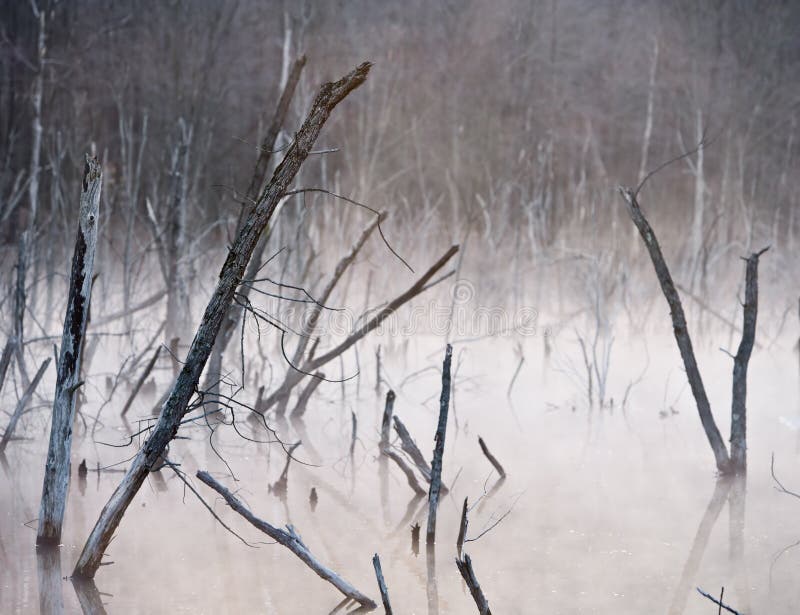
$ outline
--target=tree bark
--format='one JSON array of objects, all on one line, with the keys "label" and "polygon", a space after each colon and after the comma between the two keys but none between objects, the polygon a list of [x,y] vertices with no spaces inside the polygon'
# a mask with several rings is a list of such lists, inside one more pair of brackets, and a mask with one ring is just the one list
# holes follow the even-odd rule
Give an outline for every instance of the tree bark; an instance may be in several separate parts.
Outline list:
[{"label": "tree bark", "polygon": [[754,346],[758,306],[758,270],[759,258],[769,248],[766,248],[757,253],[752,253],[746,260],[746,279],[745,302],[743,306],[743,333],[737,353],[734,358],[732,395],[731,442],[731,464],[733,472],[746,472],[746,414],[747,374],[749,361]]},{"label": "tree bark", "polygon": [[452,347],[449,343],[446,349],[442,372],[442,386],[440,398],[440,409],[437,430],[435,436],[435,445],[431,469],[431,479],[429,493],[429,506],[426,539],[426,544],[431,545],[435,544],[436,518],[441,485],[442,464],[444,449],[450,395]]},{"label": "tree bark", "polygon": [[674,335],[683,361],[687,376],[704,430],[715,457],[717,469],[722,475],[730,470],[730,458],[725,444],[716,425],[696,360],[681,301],[655,235],[639,205],[636,194],[631,190],[621,187],[620,192],[627,206],[629,215],[636,226],[648,250],[663,293],[670,309]]},{"label": "tree bark", "polygon": [[70,457],[77,388],[82,384],[79,380],[83,346],[90,305],[95,253],[97,244],[99,205],[102,182],[101,168],[97,159],[87,156],[83,178],[80,202],[79,224],[73,256],[68,299],[57,369],[57,377],[49,445],[45,469],[37,535],[37,544],[59,544],[70,478]]},{"label": "tree bark", "polygon": [[102,556],[123,516],[151,469],[161,456],[166,446],[176,434],[209,356],[225,315],[228,310],[258,241],[283,195],[309,153],[332,110],[352,91],[365,81],[371,65],[365,62],[339,81],[323,85],[316,97],[303,125],[255,207],[247,217],[230,249],[220,274],[216,289],[207,306],[183,366],[162,409],[157,422],[144,446],[139,450],[123,480],[117,488],[104,508],[84,547],[74,572],[77,576],[93,577],[101,563]]}]

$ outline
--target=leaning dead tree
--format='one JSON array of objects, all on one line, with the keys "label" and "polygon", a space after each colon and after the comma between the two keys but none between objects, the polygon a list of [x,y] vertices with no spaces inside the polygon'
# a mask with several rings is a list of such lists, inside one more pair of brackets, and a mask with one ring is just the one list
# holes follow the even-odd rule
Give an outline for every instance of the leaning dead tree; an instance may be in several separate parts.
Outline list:
[{"label": "leaning dead tree", "polygon": [[100,163],[87,155],[80,199],[79,224],[72,262],[66,313],[57,368],[57,377],[49,444],[44,476],[38,527],[37,544],[59,544],[70,478],[70,455],[75,414],[77,389],[83,384],[80,380],[83,347],[90,306],[95,253],[98,235],[98,217],[102,178]]},{"label": "leaning dead tree", "polygon": [[431,281],[436,274],[442,269],[459,250],[459,245],[450,247],[415,283],[404,292],[381,307],[373,317],[357,328],[345,339],[328,351],[318,356],[313,355],[314,345],[305,361],[299,365],[291,365],[284,381],[264,402],[261,411],[265,411],[277,403],[285,403],[292,391],[306,376],[311,375],[332,360],[337,358],[376,328],[387,318],[406,303],[414,298],[449,275],[440,276],[437,280]]},{"label": "leaning dead tree", "polygon": [[204,471],[198,471],[196,477],[219,494],[231,508],[257,529],[266,534],[271,538],[291,551],[319,576],[333,585],[338,590],[348,598],[354,600],[367,609],[373,609],[378,606],[373,600],[359,591],[335,572],[319,562],[304,543],[292,525],[287,525],[285,530],[275,527],[252,514],[235,495]]},{"label": "leaning dead tree", "polygon": [[436,520],[439,497],[441,489],[441,476],[450,396],[451,374],[452,346],[447,343],[442,372],[442,386],[440,398],[440,406],[439,417],[435,439],[435,445],[431,469],[431,479],[429,493],[429,505],[426,538],[426,544],[431,545],[435,544]]},{"label": "leaning dead tree", "polygon": [[103,555],[127,509],[150,471],[159,461],[167,445],[175,436],[197,386],[225,316],[230,307],[257,244],[276,208],[312,148],[331,112],[346,96],[366,80],[371,64],[364,63],[338,81],[323,85],[314,100],[304,122],[254,207],[250,210],[229,250],[228,256],[222,267],[216,288],[208,303],[181,370],[170,391],[150,436],[134,458],[125,476],[105,506],[86,543],[76,565],[74,575],[93,578],[100,565]]},{"label": "leaning dead tree", "polygon": [[722,474],[744,472],[746,468],[746,386],[747,368],[754,343],[758,304],[758,259],[768,248],[752,254],[747,258],[743,335],[737,354],[734,358],[731,433],[731,452],[730,456],[714,419],[710,404],[696,360],[681,300],[655,234],[638,203],[637,192],[620,186],[619,190],[626,204],[629,215],[637,228],[647,248],[663,293],[669,306],[674,334],[703,427],[715,457],[717,469]]}]

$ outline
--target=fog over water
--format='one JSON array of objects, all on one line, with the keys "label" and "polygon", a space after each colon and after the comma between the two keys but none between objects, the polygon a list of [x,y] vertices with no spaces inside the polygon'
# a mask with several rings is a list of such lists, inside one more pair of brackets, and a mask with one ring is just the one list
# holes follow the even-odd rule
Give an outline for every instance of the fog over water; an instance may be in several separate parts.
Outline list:
[{"label": "fog over water", "polygon": [[[800,554],[800,269],[797,262],[800,69],[800,8],[792,2],[582,1],[361,2],[147,1],[143,3],[33,0],[0,7],[0,613],[348,613],[383,608],[372,557],[378,553],[394,613],[479,614],[481,598],[497,613],[712,615],[720,598],[730,613],[795,613],[800,602],[796,571]],[[433,547],[426,549],[426,532],[440,460],[442,485]],[[462,551],[457,547],[466,497],[468,525]],[[467,555],[480,588],[459,570]],[[417,458],[401,435],[403,423],[420,450]],[[344,598],[339,577],[363,600]],[[437,426],[445,451],[436,458]]]}]

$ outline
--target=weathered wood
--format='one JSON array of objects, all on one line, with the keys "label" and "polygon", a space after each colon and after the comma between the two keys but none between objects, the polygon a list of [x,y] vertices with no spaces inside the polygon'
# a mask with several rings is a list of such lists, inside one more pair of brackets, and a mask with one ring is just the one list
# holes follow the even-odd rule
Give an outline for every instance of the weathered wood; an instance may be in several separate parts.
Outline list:
[{"label": "weathered wood", "polygon": [[133,460],[123,480],[109,499],[91,533],[77,562],[74,574],[92,578],[100,565],[103,554],[123,516],[151,469],[157,462],[167,445],[175,436],[211,351],[217,334],[257,243],[283,195],[309,153],[332,110],[351,92],[365,81],[371,65],[364,63],[339,81],[322,85],[302,126],[255,207],[247,217],[229,251],[228,256],[221,270],[217,286],[207,306],[184,363],[148,439]]},{"label": "weathered wood", "polygon": [[366,608],[376,608],[377,604],[371,599],[359,591],[335,572],[319,562],[304,543],[292,525],[286,525],[286,531],[273,526],[257,517],[248,509],[226,488],[218,482],[205,471],[198,471],[196,475],[198,479],[221,495],[228,505],[257,529],[266,534],[271,538],[291,551],[319,576],[330,583],[343,594]]},{"label": "weathered wood", "polygon": [[747,371],[755,340],[758,305],[758,270],[759,258],[769,248],[765,248],[759,252],[751,254],[746,260],[746,278],[745,301],[743,307],[743,332],[740,344],[734,359],[732,391],[731,446],[731,464],[733,472],[744,472],[746,468],[746,408],[747,386]]},{"label": "weathered wood", "polygon": [[475,575],[470,556],[468,554],[464,554],[463,558],[456,558],[456,564],[461,575],[468,587],[478,609],[479,615],[491,615],[488,600],[486,599]]},{"label": "weathered wood", "polygon": [[87,156],[80,199],[79,225],[73,255],[67,307],[57,368],[57,376],[49,444],[45,468],[37,536],[37,544],[59,544],[70,479],[70,458],[77,389],[80,385],[80,376],[83,347],[91,295],[95,253],[98,236],[98,221],[102,176],[100,164],[95,158]]},{"label": "weathered wood", "polygon": [[481,436],[478,439],[480,447],[483,453],[487,458],[498,473],[501,479],[507,477],[504,469],[497,459],[492,455]]},{"label": "weathered wood", "polygon": [[431,480],[429,492],[429,506],[426,539],[426,544],[431,545],[435,544],[436,519],[439,497],[441,489],[441,477],[448,413],[451,383],[451,373],[452,345],[447,344],[442,371],[442,386],[440,398],[440,406],[439,417],[435,439],[435,445],[431,467]]},{"label": "weathered wood", "polygon": [[11,439],[16,428],[18,422],[24,412],[25,408],[33,395],[40,381],[52,359],[48,357],[42,364],[27,388],[18,402],[0,441],[0,455],[3,454],[8,443]]},{"label": "weathered wood", "polygon": [[730,459],[727,448],[722,438],[713,416],[708,398],[697,363],[688,331],[685,315],[680,298],[654,232],[641,209],[635,193],[629,189],[620,187],[620,192],[627,206],[628,213],[638,230],[647,248],[663,293],[670,309],[674,335],[682,358],[690,386],[706,436],[714,454],[718,471],[723,474],[730,471]]},{"label": "weathered wood", "polygon": [[384,609],[386,615],[393,615],[388,593],[388,589],[383,574],[379,557],[377,553],[373,556],[373,565],[378,583]]}]

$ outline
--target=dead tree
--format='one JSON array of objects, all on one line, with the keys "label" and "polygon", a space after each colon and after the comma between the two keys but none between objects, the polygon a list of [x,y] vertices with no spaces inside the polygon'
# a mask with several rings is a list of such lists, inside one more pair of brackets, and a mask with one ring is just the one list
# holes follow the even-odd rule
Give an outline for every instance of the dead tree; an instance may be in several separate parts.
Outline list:
[{"label": "dead tree", "polygon": [[743,306],[743,331],[741,341],[737,353],[734,358],[732,393],[731,444],[731,461],[734,471],[746,471],[746,417],[747,373],[749,361],[754,346],[758,305],[758,268],[759,258],[769,248],[765,248],[758,252],[751,254],[746,260],[746,275],[745,302]]},{"label": "dead tree", "polygon": [[[283,383],[265,401],[263,406],[265,411],[280,401],[285,401],[293,389],[305,376],[314,372],[332,360],[337,358],[376,328],[389,316],[406,303],[437,283],[438,281],[431,282],[432,277],[440,271],[459,250],[457,245],[450,248],[406,291],[387,303],[367,322],[358,328],[345,339],[333,348],[320,356],[310,358],[300,366],[292,365]],[[445,279],[445,275],[438,279]]]},{"label": "dead tree", "polygon": [[481,615],[491,615],[488,602],[484,595],[474,572],[471,559],[469,555],[462,552],[464,542],[466,541],[466,535],[468,524],[468,501],[466,497],[463,504],[459,533],[456,545],[457,552],[456,563],[457,567],[471,594]]},{"label": "dead tree", "polygon": [[491,613],[488,602],[484,595],[473,569],[471,558],[467,553],[462,556],[464,557],[456,558],[456,564],[461,575],[467,585],[479,611],[480,615],[491,615]]},{"label": "dead tree", "polygon": [[377,553],[373,556],[373,566],[375,570],[376,576],[380,591],[385,613],[385,615],[393,615],[388,593],[388,589],[383,574],[379,557]]},{"label": "dead tree", "polygon": [[647,248],[663,293],[669,306],[675,338],[683,361],[687,376],[703,427],[715,457],[717,469],[722,474],[745,472],[746,455],[745,428],[746,417],[745,406],[747,366],[754,342],[757,308],[757,270],[759,257],[765,250],[753,254],[747,259],[746,296],[742,342],[734,362],[734,373],[731,434],[732,452],[735,448],[735,459],[730,456],[714,419],[695,356],[680,298],[654,232],[641,209],[635,191],[620,187],[620,192],[627,206],[628,212],[639,232]]},{"label": "dead tree", "polygon": [[24,329],[24,317],[26,302],[26,277],[30,232],[26,231],[21,234],[18,244],[16,266],[16,277],[14,291],[13,316],[13,331],[4,348],[0,361],[0,392],[2,389],[13,354],[17,363],[18,369],[23,376],[24,386],[28,386],[23,353]]},{"label": "dead tree", "polygon": [[15,430],[17,424],[24,412],[25,408],[33,395],[44,373],[51,362],[51,358],[48,357],[41,365],[38,371],[18,402],[0,441],[0,455],[3,454],[8,443],[11,439]]},{"label": "dead tree", "polygon": [[319,576],[330,583],[343,594],[350,599],[354,600],[367,609],[373,609],[378,606],[373,600],[363,594],[332,570],[320,563],[310,551],[292,525],[287,525],[285,530],[275,527],[253,515],[231,492],[204,471],[198,471],[196,477],[221,495],[228,505],[257,529],[266,534],[271,538],[291,551]]},{"label": "dead tree", "polygon": [[104,508],[87,541],[76,565],[74,575],[92,578],[101,564],[102,556],[123,516],[151,469],[158,463],[167,445],[176,434],[209,356],[225,315],[229,309],[257,243],[282,197],[308,155],[330,114],[339,102],[365,81],[371,65],[365,62],[340,80],[321,87],[303,124],[255,206],[249,213],[230,249],[219,276],[217,286],[209,301],[182,368],[172,388],[149,438],[133,460],[124,478]]},{"label": "dead tree", "polygon": [[429,492],[429,505],[426,538],[426,544],[431,545],[435,544],[436,517],[441,486],[441,475],[449,404],[451,380],[451,372],[452,346],[447,343],[442,372],[442,386],[440,398],[440,407],[438,424],[435,436],[435,445],[431,467],[431,480]]},{"label": "dead tree", "polygon": [[160,354],[162,346],[158,345],[153,355],[143,371],[121,411],[120,416],[125,417],[132,404],[156,363]]},{"label": "dead tree", "polygon": [[57,377],[49,444],[44,475],[37,538],[38,544],[59,544],[70,478],[70,458],[77,389],[83,384],[79,380],[85,334],[91,296],[94,261],[98,235],[98,218],[102,177],[100,163],[94,158],[87,156],[80,200],[79,224],[73,256],[67,305],[57,369]]}]

